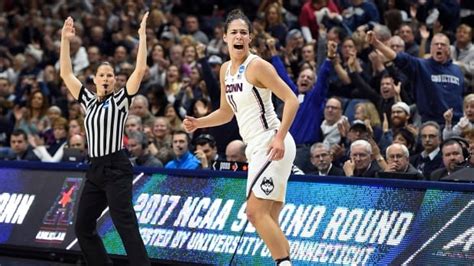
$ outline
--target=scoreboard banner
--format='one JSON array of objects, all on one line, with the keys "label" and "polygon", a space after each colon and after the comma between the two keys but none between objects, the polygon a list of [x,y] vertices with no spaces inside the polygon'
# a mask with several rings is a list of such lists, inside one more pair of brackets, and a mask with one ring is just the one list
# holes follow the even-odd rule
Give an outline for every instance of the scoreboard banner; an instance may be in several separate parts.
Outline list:
[{"label": "scoreboard banner", "polygon": [[[428,189],[413,182],[413,187],[399,187],[383,180],[378,184],[344,183],[344,179],[329,183],[308,177],[309,181],[289,181],[287,199],[279,218],[281,228],[289,240],[292,260],[295,265],[336,264],[394,264],[399,265],[428,264],[433,265],[474,264],[474,192],[437,189]],[[246,179],[228,175],[224,172],[206,172],[206,178],[200,171],[164,171],[160,173],[137,175],[134,181],[134,205],[144,243],[151,259],[223,265],[229,263],[232,256],[236,252],[234,262],[239,265],[271,265],[273,261],[268,250],[251,225],[246,223],[245,206],[245,191]],[[53,171],[18,169],[0,169],[0,244],[20,246],[80,250],[74,235],[74,217],[83,183],[84,173],[79,171]],[[110,254],[126,255],[119,237],[107,212],[98,220],[98,230]],[[239,243],[242,229],[244,233]]]}]

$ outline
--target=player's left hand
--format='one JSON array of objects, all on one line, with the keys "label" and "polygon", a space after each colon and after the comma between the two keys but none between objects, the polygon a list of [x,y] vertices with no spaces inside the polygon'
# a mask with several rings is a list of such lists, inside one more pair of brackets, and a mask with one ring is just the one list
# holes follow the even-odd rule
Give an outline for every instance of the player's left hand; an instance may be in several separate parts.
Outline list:
[{"label": "player's left hand", "polygon": [[275,136],[271,142],[268,148],[268,153],[267,151],[268,158],[269,160],[276,161],[280,160],[283,158],[285,151],[284,140],[277,136]]}]

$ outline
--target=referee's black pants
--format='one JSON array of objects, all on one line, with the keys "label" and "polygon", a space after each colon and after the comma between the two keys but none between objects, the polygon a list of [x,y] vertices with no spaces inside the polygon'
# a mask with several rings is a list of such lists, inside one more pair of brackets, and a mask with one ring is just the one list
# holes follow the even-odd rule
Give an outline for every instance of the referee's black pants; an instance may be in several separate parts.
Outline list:
[{"label": "referee's black pants", "polygon": [[77,216],[75,224],[75,232],[80,246],[88,265],[111,265],[112,263],[100,238],[96,229],[97,221],[103,211],[108,205],[111,218],[121,238],[131,265],[151,265],[138,228],[138,223],[132,203],[132,184],[133,176],[132,167],[129,160],[123,150],[109,155],[98,158],[92,158],[90,167],[86,175],[87,179],[84,186],[78,208]]}]

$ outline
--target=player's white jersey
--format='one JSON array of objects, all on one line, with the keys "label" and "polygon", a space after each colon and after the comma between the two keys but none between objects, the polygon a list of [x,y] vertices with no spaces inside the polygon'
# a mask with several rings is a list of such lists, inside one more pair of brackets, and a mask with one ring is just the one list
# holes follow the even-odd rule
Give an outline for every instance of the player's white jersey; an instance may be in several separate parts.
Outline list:
[{"label": "player's white jersey", "polygon": [[279,128],[280,122],[275,112],[271,97],[272,93],[270,89],[263,88],[259,88],[248,82],[245,75],[246,69],[250,62],[259,56],[250,54],[244,62],[239,67],[234,75],[231,74],[231,62],[225,73],[226,99],[233,110],[236,116],[240,131],[240,135],[247,144],[252,138],[268,130],[275,130]]}]

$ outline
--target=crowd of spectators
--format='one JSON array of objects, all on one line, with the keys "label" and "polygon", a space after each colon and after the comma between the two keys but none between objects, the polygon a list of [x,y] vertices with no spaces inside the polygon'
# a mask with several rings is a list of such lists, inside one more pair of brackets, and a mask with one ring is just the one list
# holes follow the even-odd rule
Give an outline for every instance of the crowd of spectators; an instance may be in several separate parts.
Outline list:
[{"label": "crowd of spectators", "polygon": [[[50,162],[87,160],[83,109],[69,93],[59,76],[59,48],[61,27],[68,15],[75,19],[76,37],[71,42],[71,54],[74,73],[88,89],[94,90],[93,76],[99,63],[108,60],[115,68],[117,89],[123,87],[132,70],[138,44],[137,31],[141,17],[146,10],[150,11],[147,27],[148,69],[131,107],[125,130],[124,147],[128,150],[132,164],[138,166],[197,169],[210,168],[217,160],[245,162],[245,145],[240,139],[235,119],[230,124],[208,129],[199,129],[192,136],[183,131],[181,122],[185,115],[201,117],[218,108],[220,100],[219,67],[229,58],[223,38],[223,21],[227,11],[239,6],[253,22],[252,51],[273,64],[279,75],[298,96],[300,107],[291,130],[297,145],[296,166],[305,174],[342,176],[383,177],[385,172],[410,174],[415,179],[439,180],[461,167],[474,165],[474,125],[474,48],[472,41],[474,18],[474,2],[466,0],[292,0],[233,1],[139,0],[57,0],[7,1],[0,2],[0,160],[33,160]],[[281,115],[282,103],[274,100],[277,113]],[[78,150],[79,157],[69,154],[74,149]]]}]

